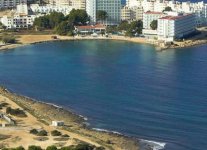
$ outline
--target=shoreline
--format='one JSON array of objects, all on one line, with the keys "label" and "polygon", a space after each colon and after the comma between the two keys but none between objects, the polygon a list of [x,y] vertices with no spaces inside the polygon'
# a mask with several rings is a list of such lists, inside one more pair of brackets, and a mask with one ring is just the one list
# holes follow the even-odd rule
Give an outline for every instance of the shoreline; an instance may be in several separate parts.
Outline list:
[{"label": "shoreline", "polygon": [[[86,121],[84,116],[76,114],[71,110],[66,109],[60,106],[54,104],[48,103],[41,101],[25,96],[19,95],[10,91],[3,87],[0,87],[0,95],[4,96],[8,98],[21,107],[21,108],[29,113],[40,121],[46,125],[49,125],[52,120],[62,120],[65,122],[66,126],[62,128],[63,130],[68,131],[72,133],[80,135],[90,139],[94,142],[99,144],[107,149],[116,150],[120,150],[129,148],[131,150],[139,150],[139,143],[138,139],[124,135],[115,133],[108,131],[98,131],[93,129],[89,127],[85,124]],[[112,143],[106,143],[109,139]],[[50,112],[50,116],[48,115]]]},{"label": "shoreline", "polygon": [[[48,121],[45,117],[42,118],[32,113],[35,110],[39,113],[38,109],[44,109],[50,112],[53,111],[57,118],[61,118],[60,116],[64,115],[62,117],[67,119],[61,119],[65,121],[64,122],[68,123],[68,118],[70,121],[70,126],[76,126],[75,130],[78,129],[78,132],[76,132],[72,129],[65,127],[62,129],[64,130],[72,132],[88,137],[92,138],[94,140],[94,138],[97,139],[93,142],[96,142],[107,149],[116,150],[128,149],[133,150],[145,150],[151,150],[155,148],[159,150],[163,149],[165,147],[166,143],[156,142],[158,141],[152,141],[144,139],[139,139],[132,136],[128,136],[124,134],[114,131],[106,130],[108,129],[93,128],[86,124],[87,122],[87,117],[78,114],[71,110],[69,110],[61,106],[51,103],[49,103],[34,99],[27,96],[20,95],[16,93],[12,92],[4,87],[0,86],[0,95],[2,95],[10,99],[15,103],[32,115],[40,121],[47,125]],[[43,108],[38,107],[34,109],[30,109],[36,105],[36,104]],[[112,145],[107,143],[108,142],[109,138],[112,143]],[[103,141],[103,137],[107,139],[107,141]],[[38,115],[42,115],[42,113],[41,113]],[[30,105],[30,107],[27,106]]]},{"label": "shoreline", "polygon": [[[146,39],[142,38],[132,38],[120,36],[102,37],[94,37],[88,36],[84,37],[76,36],[75,37],[63,36],[56,35],[50,34],[52,35],[19,35],[17,39],[18,44],[8,44],[0,46],[0,50],[7,50],[16,48],[28,45],[36,44],[41,43],[43,43],[57,41],[71,41],[88,40],[108,40],[125,41],[139,43],[145,44],[149,44],[154,45],[146,41]],[[54,39],[51,37],[56,36],[57,38],[58,39]]]},{"label": "shoreline", "polygon": [[[178,42],[174,43],[177,45],[161,46],[159,46],[154,40],[154,42],[144,38],[136,37],[131,38],[122,36],[113,36],[115,35],[108,37],[95,37],[87,36],[83,37],[77,36],[73,37],[65,36],[60,36],[53,34],[49,34],[51,35],[19,35],[17,39],[18,44],[8,44],[0,46],[0,51],[12,49],[20,47],[34,44],[50,42],[57,41],[70,41],[89,40],[110,40],[121,41],[132,42],[136,43],[153,45],[158,52],[172,49],[180,49],[185,48],[202,45],[207,44],[207,40],[203,39],[192,40],[188,40],[184,42]],[[52,37],[56,35],[57,39],[53,39]]]}]

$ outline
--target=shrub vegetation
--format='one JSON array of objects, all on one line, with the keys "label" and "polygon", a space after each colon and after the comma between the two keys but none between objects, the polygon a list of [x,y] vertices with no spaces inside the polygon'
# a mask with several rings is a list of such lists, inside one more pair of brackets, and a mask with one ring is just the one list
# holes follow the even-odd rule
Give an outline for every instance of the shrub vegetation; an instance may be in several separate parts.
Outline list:
[{"label": "shrub vegetation", "polygon": [[51,130],[51,135],[54,136],[61,136],[63,134],[61,132],[57,130],[53,130],[52,132]]},{"label": "shrub vegetation", "polygon": [[10,108],[12,107],[7,107],[6,109],[6,113],[12,115],[19,117],[27,117],[27,116],[24,111],[19,109],[20,108],[14,109]]}]

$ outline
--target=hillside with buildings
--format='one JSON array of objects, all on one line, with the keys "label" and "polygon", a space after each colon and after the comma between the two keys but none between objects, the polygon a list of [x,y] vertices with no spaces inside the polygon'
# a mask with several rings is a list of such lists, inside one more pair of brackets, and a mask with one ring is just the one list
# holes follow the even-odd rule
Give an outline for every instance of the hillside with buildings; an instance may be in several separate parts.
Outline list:
[{"label": "hillside with buildings", "polygon": [[[103,37],[103,31],[105,35],[113,33],[132,37],[135,36],[144,37],[146,41],[157,44],[164,43],[164,44],[176,41],[187,39],[199,33],[196,29],[207,25],[207,4],[202,1],[200,2],[190,2],[168,1],[146,0],[127,0],[124,6],[121,4],[121,0],[59,0],[37,1],[17,0],[13,0],[9,2],[5,0],[2,0],[0,5],[1,11],[0,16],[1,28],[6,31],[9,30],[32,30],[37,29],[33,22],[39,18],[48,15],[52,12],[62,13],[63,15],[68,16],[72,10],[81,10],[85,11],[90,19],[88,21],[78,25],[79,26],[86,26],[84,27],[76,27],[77,23],[69,29],[74,29],[73,34],[80,33],[86,35],[97,35],[101,34]],[[125,22],[131,23],[135,21],[143,21],[143,31],[138,33],[136,27],[141,28],[138,26],[133,28],[120,30],[120,26]],[[102,24],[102,31],[92,29],[95,24]],[[66,21],[64,25],[72,23]]]}]

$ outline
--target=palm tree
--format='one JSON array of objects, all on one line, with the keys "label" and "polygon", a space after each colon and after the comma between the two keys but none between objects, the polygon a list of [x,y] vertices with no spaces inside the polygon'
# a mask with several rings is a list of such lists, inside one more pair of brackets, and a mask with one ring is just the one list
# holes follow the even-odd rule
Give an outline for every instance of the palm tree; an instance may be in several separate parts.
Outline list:
[{"label": "palm tree", "polygon": [[103,21],[107,19],[108,17],[108,15],[106,11],[100,10],[98,11],[97,12],[96,17],[99,22],[100,20],[103,25]]}]

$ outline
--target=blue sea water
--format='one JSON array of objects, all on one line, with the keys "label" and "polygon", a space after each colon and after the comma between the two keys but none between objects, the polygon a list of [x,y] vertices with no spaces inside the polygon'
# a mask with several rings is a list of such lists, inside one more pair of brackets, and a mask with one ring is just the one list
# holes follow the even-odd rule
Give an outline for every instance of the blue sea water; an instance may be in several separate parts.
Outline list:
[{"label": "blue sea water", "polygon": [[162,52],[156,52],[153,46],[128,42],[112,41],[85,41],[71,41],[44,43],[27,46],[0,52],[0,84],[5,86],[15,92],[21,94],[47,102],[60,105],[77,113],[86,116],[92,128],[97,128],[120,132],[121,133],[143,139],[166,143],[165,150],[203,150],[207,149],[207,61],[207,45],[175,50],[170,50]]}]

